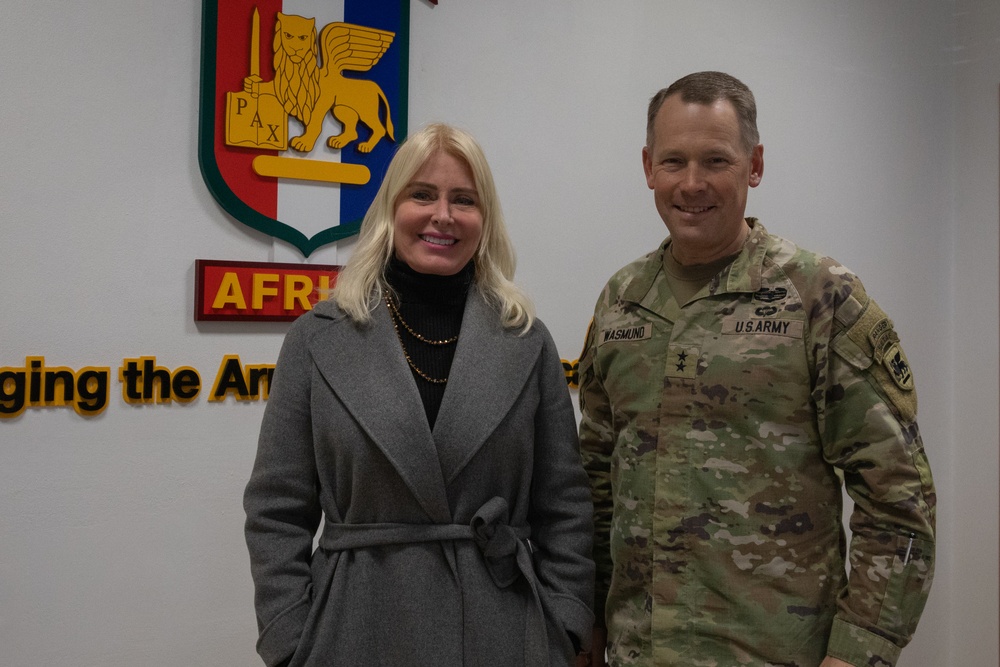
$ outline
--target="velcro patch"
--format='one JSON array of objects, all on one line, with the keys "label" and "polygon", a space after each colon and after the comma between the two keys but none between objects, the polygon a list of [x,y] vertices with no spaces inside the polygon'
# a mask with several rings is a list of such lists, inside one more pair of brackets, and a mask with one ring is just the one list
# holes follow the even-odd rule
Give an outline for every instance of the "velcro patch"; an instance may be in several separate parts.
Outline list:
[{"label": "velcro patch", "polygon": [[609,342],[626,342],[631,341],[646,340],[652,338],[652,323],[647,324],[622,327],[602,330],[599,334],[598,341],[599,346]]},{"label": "velcro patch", "polygon": [[697,369],[700,353],[699,348],[681,346],[676,344],[669,345],[665,373],[667,377],[677,378],[694,379],[697,375]]},{"label": "velcro patch", "polygon": [[729,335],[775,335],[796,338],[802,338],[804,323],[800,320],[793,320],[766,318],[728,318],[722,322],[722,333]]},{"label": "velcro patch", "polygon": [[891,321],[887,317],[883,317],[870,328],[867,336],[873,347],[875,360],[879,361],[892,344],[897,343],[899,339],[895,332]]},{"label": "velcro patch", "polygon": [[847,330],[847,334],[863,351],[870,352],[873,363],[871,370],[873,376],[906,422],[916,419],[917,403],[913,378],[911,370],[891,321],[885,313],[874,301],[869,299],[857,321]]}]

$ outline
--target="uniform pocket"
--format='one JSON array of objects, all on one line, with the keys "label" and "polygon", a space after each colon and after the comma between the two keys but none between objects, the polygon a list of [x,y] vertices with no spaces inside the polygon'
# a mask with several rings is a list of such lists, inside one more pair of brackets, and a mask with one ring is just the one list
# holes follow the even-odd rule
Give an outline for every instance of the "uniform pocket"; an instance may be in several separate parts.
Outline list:
[{"label": "uniform pocket", "polygon": [[896,539],[896,546],[883,601],[878,620],[879,627],[883,627],[903,637],[908,637],[912,635],[923,610],[932,581],[934,568],[934,546],[932,542],[908,535],[898,535]]}]

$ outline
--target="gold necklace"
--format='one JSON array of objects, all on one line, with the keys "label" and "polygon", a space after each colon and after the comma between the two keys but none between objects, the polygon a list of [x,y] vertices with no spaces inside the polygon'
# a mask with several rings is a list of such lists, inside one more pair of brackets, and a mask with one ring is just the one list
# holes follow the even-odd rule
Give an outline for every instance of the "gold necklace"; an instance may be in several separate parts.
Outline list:
[{"label": "gold necklace", "polygon": [[449,378],[432,378],[416,366],[409,355],[403,340],[397,322],[397,318],[401,322],[408,332],[419,340],[428,344],[435,345],[442,345],[456,342],[458,339],[458,335],[451,338],[440,341],[432,341],[424,338],[411,329],[402,318],[397,309],[386,294],[385,299],[390,312],[390,318],[393,324],[397,338],[400,343],[405,358],[410,368],[426,381],[435,384],[445,384]]},{"label": "gold necklace", "polygon": [[387,305],[394,317],[394,324],[397,319],[411,335],[420,341],[430,345],[444,345],[456,342],[458,339],[458,335],[447,339],[439,340],[429,340],[413,330],[405,321],[402,317],[396,305],[392,303],[387,292],[385,298]]}]

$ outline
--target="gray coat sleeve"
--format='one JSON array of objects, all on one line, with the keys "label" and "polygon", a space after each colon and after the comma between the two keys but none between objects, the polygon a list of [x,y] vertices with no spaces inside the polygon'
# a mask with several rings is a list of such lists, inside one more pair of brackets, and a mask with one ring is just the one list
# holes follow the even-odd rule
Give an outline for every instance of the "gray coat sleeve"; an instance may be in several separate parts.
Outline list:
[{"label": "gray coat sleeve", "polygon": [[[548,332],[542,329],[546,339],[540,360],[541,402],[536,416],[535,468],[533,473],[531,523],[537,574],[546,591],[543,601],[548,616],[562,622],[562,627],[549,629],[557,633],[570,643],[562,645],[563,661],[567,651],[574,652],[588,646],[593,626],[594,564],[592,558],[593,536],[593,510],[588,479],[581,463],[575,416],[561,362]],[[550,638],[550,650],[555,651],[560,643]],[[561,664],[552,654],[550,664]]]},{"label": "gray coat sleeve", "polygon": [[321,519],[310,409],[312,366],[306,344],[305,322],[312,318],[307,317],[296,322],[285,339],[277,363],[261,427],[255,464],[244,495],[245,531],[255,589],[255,604],[259,630],[258,651],[267,665],[276,665],[295,652],[310,607],[311,583],[310,563],[313,538]]}]

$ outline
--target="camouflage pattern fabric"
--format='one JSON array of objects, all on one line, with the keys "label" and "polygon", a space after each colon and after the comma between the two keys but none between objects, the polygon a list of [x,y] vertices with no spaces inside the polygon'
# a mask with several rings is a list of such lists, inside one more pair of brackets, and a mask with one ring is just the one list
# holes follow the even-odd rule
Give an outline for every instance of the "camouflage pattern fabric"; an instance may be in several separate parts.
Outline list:
[{"label": "camouflage pattern fabric", "polygon": [[[598,604],[606,599],[609,664],[667,667],[816,667],[827,653],[859,667],[892,666],[913,634],[933,578],[935,491],[917,425],[913,379],[891,322],[865,292],[859,279],[839,264],[770,234],[751,217],[752,232],[741,254],[686,304],[675,303],[663,273],[663,253],[669,242],[615,274],[600,296],[580,363],[581,446],[593,489],[597,527]],[[854,501],[849,548],[843,530],[842,483]]]}]

